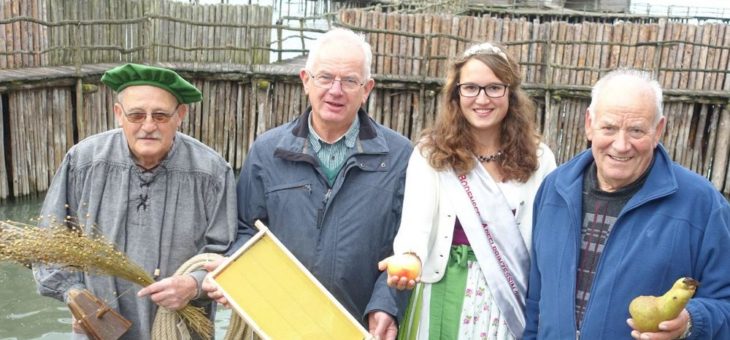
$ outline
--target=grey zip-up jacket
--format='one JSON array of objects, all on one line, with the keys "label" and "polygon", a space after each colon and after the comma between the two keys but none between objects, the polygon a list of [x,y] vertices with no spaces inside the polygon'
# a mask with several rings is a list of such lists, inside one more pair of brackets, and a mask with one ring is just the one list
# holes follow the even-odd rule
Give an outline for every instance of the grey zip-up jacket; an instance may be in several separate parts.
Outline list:
[{"label": "grey zip-up jacket", "polygon": [[308,122],[310,113],[309,109],[296,119],[262,134],[253,145],[241,172],[237,188],[239,221],[239,237],[231,252],[241,246],[256,230],[252,227],[255,220],[260,219],[353,316],[365,323],[369,312],[377,310],[386,312],[400,320],[407,302],[409,292],[397,292],[386,285],[386,275],[377,269],[378,261],[392,254],[392,244],[398,228],[401,214],[406,168],[413,147],[408,139],[372,120],[363,110],[359,110],[360,130],[354,151],[349,155],[331,187],[308,140]]}]

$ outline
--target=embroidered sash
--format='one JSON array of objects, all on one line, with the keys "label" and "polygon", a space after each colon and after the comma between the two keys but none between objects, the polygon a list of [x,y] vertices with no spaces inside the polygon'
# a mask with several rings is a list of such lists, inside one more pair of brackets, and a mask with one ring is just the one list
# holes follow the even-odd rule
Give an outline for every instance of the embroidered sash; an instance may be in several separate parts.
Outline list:
[{"label": "embroidered sash", "polygon": [[449,196],[453,198],[456,212],[482,270],[489,288],[512,334],[517,338],[521,338],[525,325],[524,312],[530,257],[525,243],[516,224],[515,217],[497,184],[479,163],[468,175],[459,177],[452,171],[439,172]]}]

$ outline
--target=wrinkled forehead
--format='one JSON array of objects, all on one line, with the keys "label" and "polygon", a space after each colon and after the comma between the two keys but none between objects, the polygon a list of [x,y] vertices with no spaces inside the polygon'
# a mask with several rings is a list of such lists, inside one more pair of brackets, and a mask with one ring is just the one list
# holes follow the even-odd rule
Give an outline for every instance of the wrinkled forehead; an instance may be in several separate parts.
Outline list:
[{"label": "wrinkled forehead", "polygon": [[635,127],[647,129],[653,127],[653,116],[647,116],[644,112],[640,112],[630,109],[612,108],[607,110],[600,110],[596,117],[595,124],[598,127],[610,126],[617,127]]}]

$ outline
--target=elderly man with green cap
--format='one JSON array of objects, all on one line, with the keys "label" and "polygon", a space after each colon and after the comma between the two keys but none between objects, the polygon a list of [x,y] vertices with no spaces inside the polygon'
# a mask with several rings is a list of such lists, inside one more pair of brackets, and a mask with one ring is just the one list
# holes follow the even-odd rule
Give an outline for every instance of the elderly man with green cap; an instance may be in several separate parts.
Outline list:
[{"label": "elderly man with green cap", "polygon": [[157,282],[143,289],[129,282],[111,277],[76,272],[50,266],[34,266],[34,274],[40,294],[67,301],[69,290],[88,289],[133,323],[132,328],[124,335],[124,339],[149,339],[156,311],[159,306],[172,310],[180,309],[190,302],[207,307],[210,316],[211,302],[199,291],[206,272],[202,270],[183,275],[173,274],[187,260],[199,253],[219,253],[225,251],[235,238],[237,226],[235,180],[231,167],[219,154],[191,137],[177,131],[188,110],[187,104],[202,100],[200,91],[173,71],[162,68],[133,64],[127,64],[108,70],[100,80],[118,94],[113,113],[120,128],[88,137],[69,150],[55,176],[42,207],[43,224],[60,223],[68,216],[91,234],[101,234],[156,278]]}]

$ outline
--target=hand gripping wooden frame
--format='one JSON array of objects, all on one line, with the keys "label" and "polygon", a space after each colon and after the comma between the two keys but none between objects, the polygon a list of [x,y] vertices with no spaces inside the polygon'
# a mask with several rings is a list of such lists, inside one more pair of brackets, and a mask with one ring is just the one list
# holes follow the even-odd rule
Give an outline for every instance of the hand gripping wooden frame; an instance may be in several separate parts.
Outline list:
[{"label": "hand gripping wooden frame", "polygon": [[255,225],[259,230],[256,234],[212,273],[212,281],[216,283],[232,307],[257,334],[264,339],[358,339],[374,339],[362,326],[289,251],[271,232],[262,222],[256,221]]},{"label": "hand gripping wooden frame", "polygon": [[68,305],[72,314],[86,334],[91,340],[115,340],[120,338],[131,326],[131,322],[124,318],[116,311],[112,309],[99,299],[88,291],[89,290],[70,290]]}]

